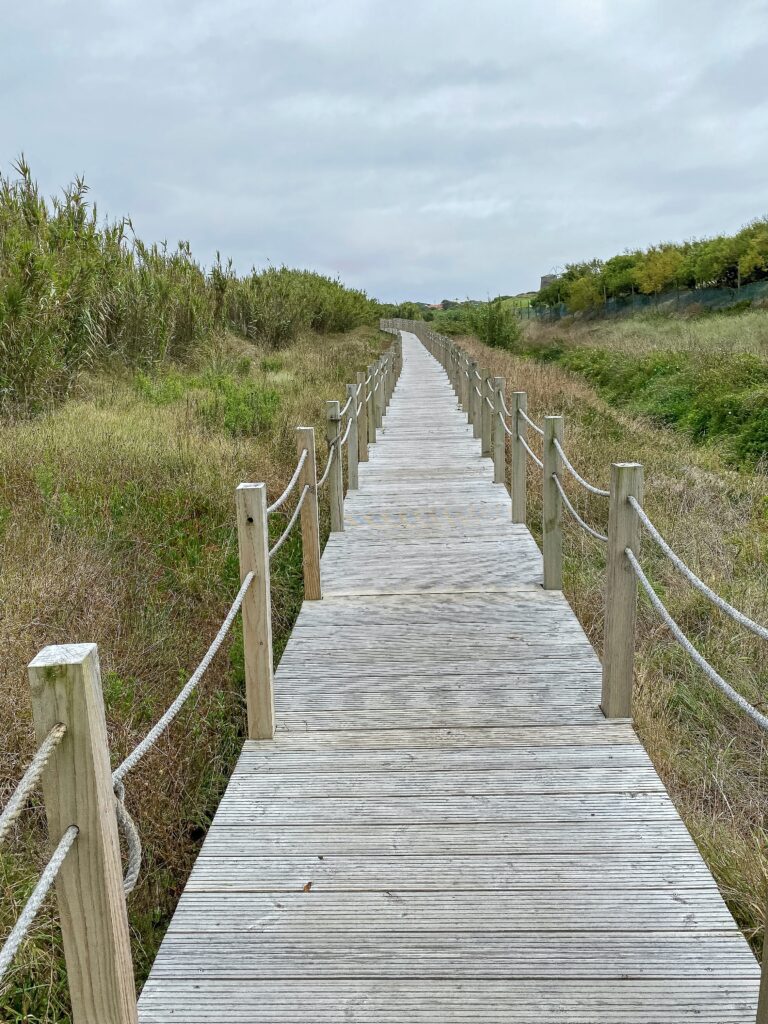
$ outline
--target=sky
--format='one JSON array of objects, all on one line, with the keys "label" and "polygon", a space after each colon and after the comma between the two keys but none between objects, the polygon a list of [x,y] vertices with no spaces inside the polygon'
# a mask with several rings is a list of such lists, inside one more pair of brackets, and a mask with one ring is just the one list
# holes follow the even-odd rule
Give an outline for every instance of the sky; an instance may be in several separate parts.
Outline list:
[{"label": "sky", "polygon": [[243,272],[269,264],[315,268],[386,301],[481,297],[536,289],[541,276],[568,263],[660,242],[732,231],[768,210],[768,0],[472,0],[205,0],[25,0],[4,8],[0,52],[0,168],[7,175],[22,151],[45,193],[51,194],[82,173],[101,214],[128,216],[144,241],[189,240],[199,261],[209,266],[218,250]]}]

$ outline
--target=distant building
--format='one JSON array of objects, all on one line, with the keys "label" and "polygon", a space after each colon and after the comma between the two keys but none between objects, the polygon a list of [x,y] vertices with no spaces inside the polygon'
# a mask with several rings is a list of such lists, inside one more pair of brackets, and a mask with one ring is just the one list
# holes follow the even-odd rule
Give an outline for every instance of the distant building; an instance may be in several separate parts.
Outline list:
[{"label": "distant building", "polygon": [[555,274],[542,275],[540,281],[540,290],[544,289],[558,280],[559,275]]}]

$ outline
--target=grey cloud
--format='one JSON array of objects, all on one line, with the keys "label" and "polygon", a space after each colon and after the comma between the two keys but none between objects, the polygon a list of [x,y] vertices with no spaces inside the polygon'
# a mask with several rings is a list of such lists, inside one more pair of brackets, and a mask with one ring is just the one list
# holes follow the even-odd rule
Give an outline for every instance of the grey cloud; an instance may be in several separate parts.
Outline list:
[{"label": "grey cloud", "polygon": [[713,0],[553,0],[548,4],[445,0],[282,0],[246,0],[85,3],[35,0],[5,12],[0,52],[0,83],[6,101],[0,111],[0,159],[4,168],[23,149],[47,192],[83,171],[103,212],[130,213],[142,238],[190,241],[204,263],[219,249],[243,270],[272,261],[332,272],[382,298],[482,295],[527,289],[555,265],[666,239],[726,231],[768,210],[764,75],[766,10],[764,3],[736,0],[725,9]]}]

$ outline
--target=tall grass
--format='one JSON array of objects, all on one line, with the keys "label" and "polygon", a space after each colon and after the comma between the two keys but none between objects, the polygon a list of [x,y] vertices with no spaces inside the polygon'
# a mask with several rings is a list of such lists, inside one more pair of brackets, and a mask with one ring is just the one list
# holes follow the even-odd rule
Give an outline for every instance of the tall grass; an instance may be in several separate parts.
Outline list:
[{"label": "tall grass", "polygon": [[15,164],[16,177],[0,176],[0,411],[41,409],[70,392],[82,373],[111,360],[139,368],[188,358],[208,339],[229,329],[276,348],[289,344],[308,328],[321,333],[344,331],[376,319],[379,305],[362,293],[319,274],[285,268],[269,268],[240,277],[218,258],[209,273],[194,259],[187,242],[170,251],[165,245],[147,245],[135,236],[129,219],[101,223],[81,178],[48,202],[41,194],[23,157]]}]

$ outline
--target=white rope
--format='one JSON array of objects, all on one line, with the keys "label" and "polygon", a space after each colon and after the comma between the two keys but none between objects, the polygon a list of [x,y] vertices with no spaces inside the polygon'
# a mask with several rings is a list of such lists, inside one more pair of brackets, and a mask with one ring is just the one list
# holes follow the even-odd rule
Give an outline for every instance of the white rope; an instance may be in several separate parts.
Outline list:
[{"label": "white rope", "polygon": [[659,532],[634,496],[629,496],[628,500],[638,515],[643,525],[652,538],[677,569],[697,590],[703,594],[724,613],[762,639],[768,640],[768,629],[753,621],[718,595],[700,579],[672,549]]},{"label": "white rope", "polygon": [[476,393],[478,397],[482,397],[480,390],[478,389],[476,385],[473,385],[473,389],[475,393]]},{"label": "white rope", "polygon": [[488,397],[489,396],[485,396],[485,401],[492,412],[494,409],[493,403],[491,401]]},{"label": "white rope", "polygon": [[544,437],[544,430],[537,425],[527,414],[522,408],[518,408],[518,413],[520,417],[541,436]]},{"label": "white rope", "polygon": [[596,487],[580,476],[567,457],[559,441],[554,438],[554,446],[559,453],[565,467],[576,480],[587,490],[599,496],[610,497],[610,492]]},{"label": "white rope", "polygon": [[559,492],[564,504],[572,516],[583,529],[598,540],[608,542],[608,537],[588,525],[573,506],[563,488],[561,483],[556,474],[551,475]]},{"label": "white rope", "polygon": [[297,481],[308,456],[308,450],[304,448],[292,477],[284,491],[278,499],[267,508],[268,515],[281,507],[290,495]]},{"label": "white rope", "polygon": [[346,444],[351,428],[353,420],[351,416],[348,420],[346,428],[344,433],[339,442],[339,446],[342,447]]},{"label": "white rope", "polygon": [[12,962],[25,936],[29,930],[62,865],[78,834],[78,828],[73,825],[67,828],[52,855],[23,910],[0,951],[0,982],[4,976]]},{"label": "white rope", "polygon": [[113,783],[122,781],[125,777],[154,745],[172,722],[196,688],[227,635],[237,613],[254,578],[254,572],[249,572],[245,577],[237,594],[219,630],[203,658],[190,678],[163,716],[113,773],[112,777]]},{"label": "white rope", "polygon": [[128,862],[124,873],[123,888],[126,895],[130,894],[136,886],[140,872],[142,857],[142,848],[139,832],[125,805],[125,788],[122,781],[118,780],[113,783],[116,800],[116,811],[118,828],[125,841],[128,852]]},{"label": "white rope", "polygon": [[349,396],[344,406],[340,409],[339,416],[342,417],[347,413],[351,405],[352,401],[352,396]]},{"label": "white rope", "polygon": [[330,446],[329,451],[328,460],[324,471],[316,486],[318,490],[322,487],[327,480],[336,450],[336,445],[335,442]]},{"label": "white rope", "polygon": [[498,393],[501,405],[502,410],[505,416],[509,416],[510,412],[506,405],[503,393],[501,390]]},{"label": "white rope", "polygon": [[309,485],[305,485],[294,511],[282,535],[270,550],[269,555],[270,559],[278,552],[286,540],[292,529],[297,519],[307,494],[310,489]]},{"label": "white rope", "polygon": [[360,417],[363,407],[363,402],[361,401],[357,406],[356,413],[356,417]]},{"label": "white rope", "polygon": [[364,385],[365,384],[361,381],[357,386],[355,394],[355,398],[359,398],[362,389]]},{"label": "white rope", "polygon": [[514,436],[514,433],[507,425],[504,417],[500,411],[498,411],[497,415],[505,431],[508,436]]},{"label": "white rope", "polygon": [[723,679],[693,645],[667,610],[656,593],[631,549],[626,547],[625,553],[637,577],[655,609],[679,644],[723,694],[731,700],[764,730],[768,730],[768,718],[760,712]]},{"label": "white rope", "polygon": [[35,754],[25,772],[8,801],[0,816],[0,842],[2,842],[21,813],[28,799],[41,777],[47,764],[58,746],[66,731],[66,726],[60,723],[52,728]]},{"label": "white rope", "polygon": [[517,438],[533,461],[537,464],[540,469],[543,469],[543,463],[535,454],[529,446],[523,437],[518,433]]},{"label": "white rope", "polygon": [[365,382],[366,386],[368,386],[376,375],[375,372],[368,376]]}]

